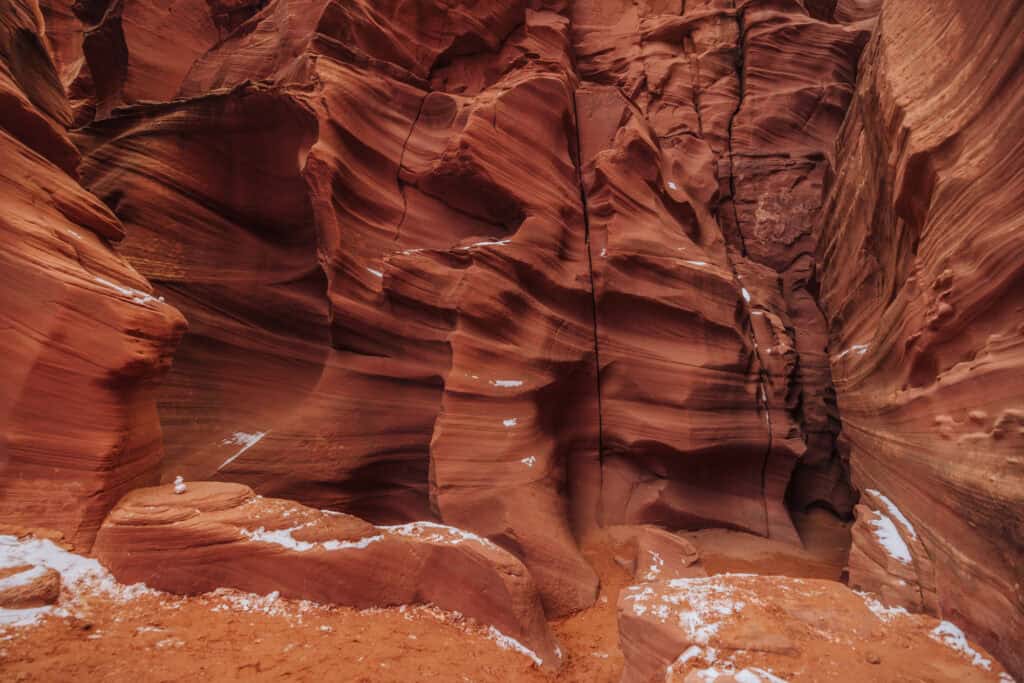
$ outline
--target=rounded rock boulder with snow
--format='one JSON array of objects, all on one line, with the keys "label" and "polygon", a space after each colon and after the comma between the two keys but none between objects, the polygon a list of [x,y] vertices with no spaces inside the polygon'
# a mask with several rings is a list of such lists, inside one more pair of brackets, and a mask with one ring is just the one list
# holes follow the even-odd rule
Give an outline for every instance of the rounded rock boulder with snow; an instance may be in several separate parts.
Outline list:
[{"label": "rounded rock boulder with snow", "polygon": [[533,579],[524,565],[508,552],[485,539],[453,527],[426,522],[380,527],[349,515],[304,507],[291,501],[261,497],[242,484],[191,481],[184,487],[164,486],[138,489],[122,499],[104,522],[94,548],[95,555],[123,583],[144,582],[152,588],[180,594],[198,594],[225,587],[263,594],[277,592],[284,597],[362,608],[428,603],[473,618],[545,668],[558,668],[561,659],[549,629]]},{"label": "rounded rock boulder with snow", "polygon": [[13,567],[0,567],[0,609],[23,609],[40,607],[56,603],[60,594],[61,576],[57,571],[43,566],[22,565]]},{"label": "rounded rock boulder with snow", "polygon": [[886,607],[867,594],[859,594],[834,581],[747,574],[727,574],[701,578],[688,578],[643,583],[623,589],[618,600],[619,639],[625,662],[621,683],[673,682],[678,683],[792,683],[826,681],[929,681],[948,683],[1011,680],[985,652],[975,647],[955,624],[924,615],[911,614],[901,607]]}]

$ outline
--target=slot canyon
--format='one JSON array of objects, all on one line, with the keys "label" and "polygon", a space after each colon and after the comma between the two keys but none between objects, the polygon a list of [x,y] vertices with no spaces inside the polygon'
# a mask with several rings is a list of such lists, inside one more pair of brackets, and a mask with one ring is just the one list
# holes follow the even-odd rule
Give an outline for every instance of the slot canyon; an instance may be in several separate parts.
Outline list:
[{"label": "slot canyon", "polygon": [[0,0],[0,680],[107,680],[756,682],[1024,680],[1024,5],[1014,0],[30,0]]}]

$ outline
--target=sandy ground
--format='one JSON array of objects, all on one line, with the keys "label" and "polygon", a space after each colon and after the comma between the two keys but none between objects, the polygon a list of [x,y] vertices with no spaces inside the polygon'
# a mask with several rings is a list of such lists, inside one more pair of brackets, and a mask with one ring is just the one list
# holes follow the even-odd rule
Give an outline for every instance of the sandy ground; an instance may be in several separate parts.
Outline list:
[{"label": "sandy ground", "polygon": [[[107,681],[136,683],[208,680],[385,681],[544,681],[593,682],[618,681],[623,666],[616,626],[616,599],[621,588],[631,583],[629,575],[612,560],[610,550],[597,538],[585,546],[585,552],[602,579],[601,597],[593,608],[552,624],[565,656],[565,666],[556,677],[537,670],[526,656],[500,647],[482,629],[438,610],[419,608],[360,611],[281,600],[255,600],[243,594],[228,593],[185,598],[149,594],[124,604],[100,597],[89,599],[77,618],[48,618],[37,626],[0,630],[0,681]],[[790,549],[754,536],[719,530],[691,534],[709,570],[783,574],[808,577],[839,578],[848,530],[825,514],[799,523],[808,550]]]}]

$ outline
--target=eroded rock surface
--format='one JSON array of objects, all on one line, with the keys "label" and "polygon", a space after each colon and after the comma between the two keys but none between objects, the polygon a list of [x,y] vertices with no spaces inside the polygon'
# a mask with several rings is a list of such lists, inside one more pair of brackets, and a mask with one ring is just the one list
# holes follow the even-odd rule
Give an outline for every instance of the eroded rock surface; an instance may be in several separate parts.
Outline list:
[{"label": "eroded rock surface", "polygon": [[[1024,16],[1015,2],[918,4],[885,2],[878,29],[862,58],[859,85],[835,151],[835,167],[821,226],[822,301],[829,318],[831,359],[855,484],[866,493],[854,538],[850,583],[879,587],[909,607],[937,613],[953,621],[1007,664],[1016,675],[1024,674],[1022,568],[1024,564],[1024,405],[1021,388],[1024,371],[1024,233],[1022,79]],[[889,528],[892,547],[887,554],[877,540],[880,526]]]},{"label": "eroded rock surface", "polygon": [[160,423],[155,409],[154,382],[167,370],[174,347],[187,327],[181,315],[153,292],[148,282],[110,246],[124,236],[124,227],[107,206],[79,186],[72,174],[79,159],[64,127],[69,121],[67,103],[42,32],[42,18],[34,1],[5,2],[0,18],[0,203],[0,357],[0,518],[6,524],[57,529],[70,541],[87,548],[107,511],[123,494],[136,487],[157,482],[162,449]]},{"label": "eroded rock surface", "polygon": [[199,594],[225,586],[259,594],[276,592],[285,597],[363,608],[427,603],[465,615],[495,629],[533,653],[538,663],[557,670],[561,657],[550,632],[533,579],[518,559],[482,537],[448,526],[425,522],[379,527],[352,516],[306,508],[290,501],[258,497],[242,484],[191,482],[182,485],[138,489],[125,497],[111,513],[98,534],[94,552],[121,583],[144,583],[149,587],[180,594]]},{"label": "eroded rock surface", "polygon": [[[785,505],[823,504],[841,515],[851,514],[853,495],[833,439],[837,429],[809,253],[824,157],[852,91],[857,57],[870,29],[870,7],[846,14],[779,2],[713,3],[502,2],[459,5],[277,0],[234,7],[227,24],[219,5],[185,2],[74,11],[85,29],[84,58],[95,85],[92,123],[74,138],[84,152],[82,181],[112,208],[129,229],[123,252],[192,323],[161,395],[167,453],[164,476],[241,481],[264,493],[357,514],[378,523],[433,519],[475,530],[520,556],[535,574],[550,615],[564,614],[593,603],[597,581],[576,547],[578,536],[602,524],[658,524],[673,529],[723,525],[798,543]],[[188,43],[165,60],[149,43],[152,34],[193,26]],[[126,51],[129,69],[109,60]]]}]

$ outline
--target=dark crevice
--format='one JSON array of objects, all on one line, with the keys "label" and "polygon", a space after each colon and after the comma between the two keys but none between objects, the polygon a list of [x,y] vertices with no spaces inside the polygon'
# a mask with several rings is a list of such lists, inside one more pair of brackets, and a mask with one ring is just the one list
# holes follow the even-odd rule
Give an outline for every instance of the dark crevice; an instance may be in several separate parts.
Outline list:
[{"label": "dark crevice", "polygon": [[585,233],[584,232],[591,297],[595,371],[598,426],[598,459],[602,481],[604,472],[603,427],[602,423],[603,413],[601,390],[601,367],[599,357],[599,345],[596,291],[594,281],[594,270],[590,234],[588,200],[582,172],[583,162],[579,126],[579,117],[576,96],[576,89],[572,89],[575,142],[575,151],[574,158],[576,169]]},{"label": "dark crevice", "polygon": [[736,9],[736,0],[732,0],[739,34],[737,42],[736,55],[736,71],[738,82],[738,95],[736,107],[730,116],[728,123],[728,132],[727,136],[729,161],[729,177],[730,199],[733,211],[733,217],[741,254],[747,256],[745,241],[738,214],[737,197],[735,175],[735,158],[733,136],[735,120],[742,107],[745,95],[745,37],[746,29],[744,19],[744,9]]},{"label": "dark crevice", "polygon": [[404,140],[398,161],[396,172],[396,183],[399,189],[403,204],[401,217],[397,224],[394,240],[399,241],[401,234],[401,229],[405,220],[408,208],[408,201],[405,189],[405,183],[401,177],[402,171],[404,164],[404,158],[408,144],[419,120],[422,114],[426,99],[430,96],[431,92],[427,91],[421,99],[416,115]]}]

